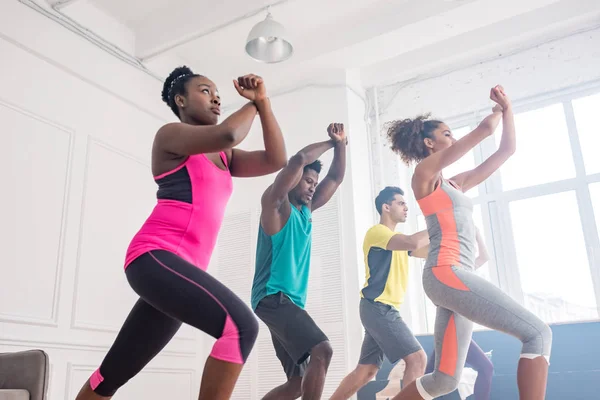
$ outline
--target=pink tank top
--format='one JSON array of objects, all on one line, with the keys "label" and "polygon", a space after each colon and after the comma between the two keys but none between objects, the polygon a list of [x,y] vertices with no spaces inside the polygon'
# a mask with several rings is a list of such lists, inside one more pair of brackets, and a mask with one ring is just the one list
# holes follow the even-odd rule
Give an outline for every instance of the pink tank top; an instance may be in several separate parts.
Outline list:
[{"label": "pink tank top", "polygon": [[173,170],[154,178],[158,186],[157,197],[158,201],[151,214],[131,241],[126,254],[125,268],[139,256],[151,250],[166,250],[174,253],[203,270],[207,269],[223,219],[226,206],[232,193],[232,181],[225,153],[221,152],[220,155],[227,169],[223,170],[218,167],[203,154],[189,156],[185,162]]}]

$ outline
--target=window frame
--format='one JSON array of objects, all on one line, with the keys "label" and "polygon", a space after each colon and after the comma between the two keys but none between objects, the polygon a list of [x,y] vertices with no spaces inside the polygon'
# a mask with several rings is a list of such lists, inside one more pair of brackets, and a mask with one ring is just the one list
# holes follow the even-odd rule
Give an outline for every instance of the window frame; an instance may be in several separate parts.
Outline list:
[{"label": "window frame", "polygon": [[[597,226],[589,185],[600,181],[600,173],[586,175],[584,160],[577,128],[572,100],[600,93],[600,81],[552,92],[539,95],[513,102],[514,113],[518,114],[556,104],[561,104],[565,115],[572,157],[575,167],[575,174],[573,178],[503,191],[501,174],[499,170],[479,186],[479,194],[472,198],[474,205],[479,204],[481,209],[485,240],[490,255],[489,268],[492,283],[498,286],[521,304],[525,304],[521,283],[510,211],[510,202],[569,191],[574,191],[576,195],[590,273],[596,299],[596,307],[600,316],[600,233]],[[468,126],[473,130],[491,110],[491,106],[470,113],[446,119],[445,122],[454,129]],[[496,151],[496,144],[493,137],[488,137],[472,150],[477,166]],[[424,314],[414,332],[432,333],[434,326],[429,326],[424,297],[419,305]],[[410,196],[409,202],[412,209],[416,210],[410,226],[417,230],[417,218],[422,215],[415,200]],[[580,323],[588,320],[576,320],[574,321],[562,321],[552,324]],[[424,291],[420,288],[421,295],[425,297]],[[412,176],[414,166],[409,169]],[[397,168],[405,169],[404,165]],[[600,212],[600,206],[595,212]],[[502,134],[497,131],[495,135]]]}]

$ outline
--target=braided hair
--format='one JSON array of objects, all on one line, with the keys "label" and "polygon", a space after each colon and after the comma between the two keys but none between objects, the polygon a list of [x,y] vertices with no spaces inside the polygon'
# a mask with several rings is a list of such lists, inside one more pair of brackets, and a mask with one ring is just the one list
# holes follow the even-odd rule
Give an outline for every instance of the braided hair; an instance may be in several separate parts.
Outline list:
[{"label": "braided hair", "polygon": [[400,155],[403,162],[409,165],[413,162],[419,162],[429,155],[428,149],[424,142],[425,137],[433,139],[433,131],[439,127],[442,121],[429,119],[430,114],[424,114],[411,119],[395,120],[385,124],[386,135],[393,151]]},{"label": "braided hair", "polygon": [[197,74],[194,74],[190,68],[186,66],[182,66],[174,69],[166,79],[163,85],[162,95],[162,99],[171,109],[178,118],[180,118],[178,106],[175,101],[175,96],[179,94],[180,95],[187,96],[186,85],[192,78],[202,76]]}]

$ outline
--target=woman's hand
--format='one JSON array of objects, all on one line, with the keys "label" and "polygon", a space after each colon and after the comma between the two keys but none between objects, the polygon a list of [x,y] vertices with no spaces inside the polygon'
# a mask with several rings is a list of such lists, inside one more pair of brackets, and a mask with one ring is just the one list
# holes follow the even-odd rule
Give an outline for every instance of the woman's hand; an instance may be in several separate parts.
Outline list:
[{"label": "woman's hand", "polygon": [[233,81],[235,88],[240,95],[245,98],[251,101],[258,102],[263,101],[267,98],[266,87],[262,78],[259,76],[253,74],[250,74],[240,77]]},{"label": "woman's hand", "polygon": [[498,104],[493,108],[493,112],[506,111],[511,107],[511,102],[507,95],[505,94],[504,89],[501,85],[497,85],[497,86],[491,89],[490,95],[490,99]]}]

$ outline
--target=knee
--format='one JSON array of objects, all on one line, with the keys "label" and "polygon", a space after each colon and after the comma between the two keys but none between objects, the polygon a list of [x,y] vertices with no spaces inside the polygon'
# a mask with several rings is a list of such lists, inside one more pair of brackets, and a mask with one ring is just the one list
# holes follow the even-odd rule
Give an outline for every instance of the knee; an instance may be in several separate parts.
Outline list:
[{"label": "knee", "polygon": [[220,359],[231,359],[231,357],[236,357],[234,362],[245,363],[253,348],[257,338],[259,329],[258,321],[250,311],[247,313],[238,313],[234,319],[229,316],[227,316],[221,335],[213,347],[212,355]]},{"label": "knee", "polygon": [[375,377],[379,370],[379,366],[370,364],[368,365],[358,365],[355,371],[356,376],[358,381],[363,382],[369,382]]},{"label": "knee", "polygon": [[[246,347],[251,349],[253,347],[258,335],[259,329],[259,325],[257,320],[253,313],[249,311],[250,312],[244,314],[243,318],[238,318],[237,322],[237,326],[239,334],[240,340]],[[223,334],[225,335],[225,330]]]},{"label": "knee", "polygon": [[552,331],[549,325],[540,320],[539,319],[535,325],[534,323],[535,331],[523,340],[523,353],[544,355],[549,357],[552,344]]},{"label": "knee", "polygon": [[404,359],[407,369],[410,368],[414,370],[419,371],[421,375],[424,374],[427,364],[427,356],[423,350],[420,350],[407,356]]},{"label": "knee", "polygon": [[551,348],[553,334],[551,329],[548,325],[544,323],[544,326],[541,332],[541,336],[544,343],[545,344],[546,344],[548,348]]},{"label": "knee", "polygon": [[311,361],[315,360],[321,362],[326,363],[324,364],[329,365],[333,355],[333,350],[329,342],[330,341],[323,341],[312,348],[311,353]]}]

